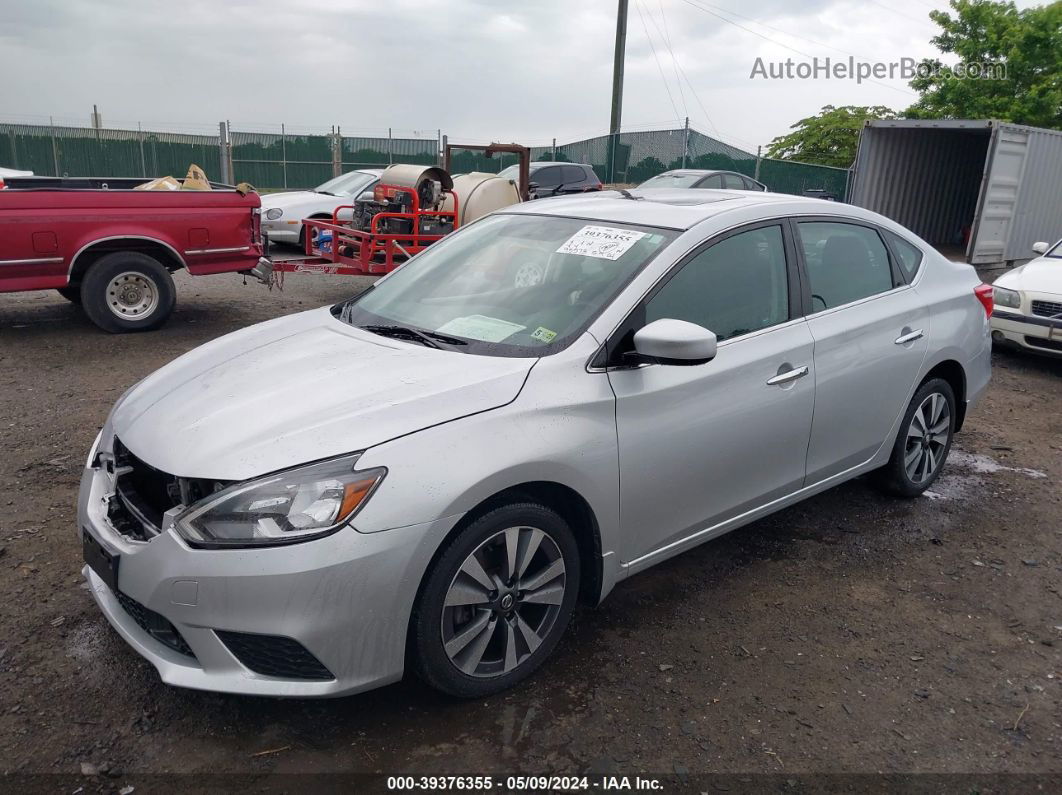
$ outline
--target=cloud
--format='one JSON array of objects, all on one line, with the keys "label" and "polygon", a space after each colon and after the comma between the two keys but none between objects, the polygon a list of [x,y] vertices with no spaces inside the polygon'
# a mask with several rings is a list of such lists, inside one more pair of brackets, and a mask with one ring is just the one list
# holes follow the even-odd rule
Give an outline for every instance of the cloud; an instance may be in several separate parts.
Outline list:
[{"label": "cloud", "polygon": [[[338,124],[344,131],[441,130],[455,140],[566,141],[608,130],[616,0],[234,0],[95,0],[91,3],[56,0],[0,0],[0,73],[4,74],[2,121],[39,120],[49,116],[84,124],[96,102],[106,122],[212,130],[224,118],[241,128],[327,130]],[[748,149],[766,142],[824,104],[883,104],[902,109],[914,99],[899,79],[884,86],[835,81],[751,81],[748,76],[754,60],[804,59],[793,51],[844,58],[839,49],[875,59],[930,55],[929,39],[935,32],[925,0],[889,0],[890,9],[849,0],[630,0],[624,103],[625,125],[678,124],[688,114],[694,127]]]}]

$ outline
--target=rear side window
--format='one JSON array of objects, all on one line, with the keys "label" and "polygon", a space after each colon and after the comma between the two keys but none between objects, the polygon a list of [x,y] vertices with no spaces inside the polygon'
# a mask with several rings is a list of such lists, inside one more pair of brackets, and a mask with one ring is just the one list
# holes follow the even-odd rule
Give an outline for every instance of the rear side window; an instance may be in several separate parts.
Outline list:
[{"label": "rear side window", "polygon": [[743,180],[745,184],[747,190],[756,191],[763,191],[763,186],[756,181],[746,177]]},{"label": "rear side window", "polygon": [[680,319],[697,324],[714,332],[722,340],[782,323],[789,319],[788,302],[788,284],[783,236],[780,226],[768,226],[736,234],[713,245],[693,257],[645,304],[645,323],[664,318]]},{"label": "rear side window", "polygon": [[731,174],[723,174],[723,184],[725,188],[730,189],[745,190],[746,188],[742,177],[736,174]]},{"label": "rear side window", "polygon": [[812,297],[812,313],[835,307],[891,290],[894,285],[888,254],[884,242],[875,230],[857,224],[805,221],[797,224],[810,282]]},{"label": "rear side window", "polygon": [[898,235],[886,230],[884,233],[887,237],[892,248],[898,258],[901,268],[909,281],[916,275],[923,257],[922,251]]},{"label": "rear side window", "polygon": [[582,182],[587,178],[582,168],[578,166],[563,166],[563,183],[566,184]]},{"label": "rear side window", "polygon": [[722,175],[718,174],[715,174],[707,177],[696,186],[698,188],[723,188]]}]

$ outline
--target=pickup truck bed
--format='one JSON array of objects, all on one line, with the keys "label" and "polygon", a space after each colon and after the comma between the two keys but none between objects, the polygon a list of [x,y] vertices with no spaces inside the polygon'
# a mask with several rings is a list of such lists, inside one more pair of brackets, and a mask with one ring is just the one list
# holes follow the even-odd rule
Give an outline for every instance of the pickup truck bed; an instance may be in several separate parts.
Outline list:
[{"label": "pickup truck bed", "polygon": [[255,273],[265,253],[260,228],[260,197],[254,192],[243,194],[228,186],[218,185],[211,191],[140,191],[131,189],[143,179],[69,178],[34,177],[8,179],[0,195],[0,292],[55,288],[69,299],[81,304],[94,323],[111,332],[154,329],[163,324],[175,305],[175,291],[170,273],[183,267],[194,275],[240,272]]}]

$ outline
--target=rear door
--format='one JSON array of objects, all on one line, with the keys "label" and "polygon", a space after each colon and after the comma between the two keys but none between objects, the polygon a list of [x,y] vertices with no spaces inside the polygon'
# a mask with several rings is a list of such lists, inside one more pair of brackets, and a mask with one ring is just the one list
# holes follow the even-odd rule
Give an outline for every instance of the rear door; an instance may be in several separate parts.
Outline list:
[{"label": "rear door", "polygon": [[928,348],[929,312],[915,290],[906,284],[880,233],[872,226],[829,218],[796,220],[795,224],[807,289],[808,326],[815,343],[816,398],[807,461],[807,486],[869,461],[887,440],[894,424],[905,408]]}]

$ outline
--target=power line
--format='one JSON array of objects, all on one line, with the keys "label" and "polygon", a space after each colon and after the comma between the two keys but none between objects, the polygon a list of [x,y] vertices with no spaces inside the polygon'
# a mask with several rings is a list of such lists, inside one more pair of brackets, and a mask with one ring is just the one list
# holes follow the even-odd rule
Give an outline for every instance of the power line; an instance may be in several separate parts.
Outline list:
[{"label": "power line", "polygon": [[[727,23],[792,52],[814,60],[815,56],[779,41],[725,17],[691,0],[681,0],[686,4],[698,9]],[[864,78],[865,82],[873,83],[880,86],[912,95],[916,95],[914,92],[894,86],[869,78]]]},{"label": "power line", "polygon": [[656,51],[653,42],[646,25],[640,2],[636,0],[636,6],[643,29],[660,73],[666,91],[676,117],[680,116],[669,87],[668,82]]},{"label": "power line", "polygon": [[[677,83],[685,114],[688,118],[689,113],[685,98],[681,80],[679,74],[679,65],[673,49],[672,43],[663,4],[663,0],[658,0],[659,4],[660,13],[665,35],[664,39],[671,57],[675,73]],[[647,6],[646,11],[650,16],[650,21],[654,19]],[[654,20],[654,28],[656,26]]]}]

